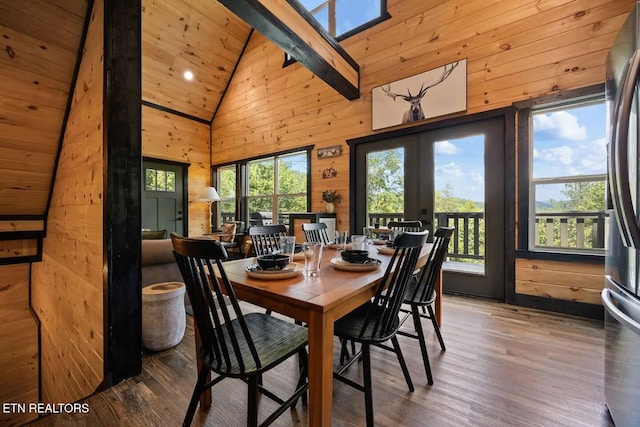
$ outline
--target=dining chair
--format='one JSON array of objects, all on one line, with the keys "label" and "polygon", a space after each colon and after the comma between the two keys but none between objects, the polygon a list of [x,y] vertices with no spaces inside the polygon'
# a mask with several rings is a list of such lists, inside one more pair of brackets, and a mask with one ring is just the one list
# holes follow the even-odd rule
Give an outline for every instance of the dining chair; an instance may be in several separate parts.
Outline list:
[{"label": "dining chair", "polygon": [[[446,351],[446,349],[433,308],[436,297],[436,292],[435,288],[438,281],[443,263],[447,255],[449,243],[454,231],[454,227],[439,227],[434,234],[434,242],[426,264],[422,269],[417,281],[411,281],[406,291],[403,303],[411,306],[410,311],[402,307],[401,312],[406,313],[401,322],[406,321],[409,316],[413,318],[415,333],[411,333],[400,329],[397,334],[417,339],[419,341],[423,362],[429,385],[434,384],[423,330],[420,318],[430,319],[432,323],[442,351]],[[419,311],[423,307],[423,314]]]},{"label": "dining chair", "polygon": [[411,231],[412,232],[418,232],[422,230],[422,222],[418,220],[410,220],[408,221],[391,221],[387,224],[387,228],[390,230],[394,229],[403,232]]},{"label": "dining chair", "polygon": [[[374,298],[337,320],[334,325],[334,333],[342,340],[352,340],[361,344],[360,352],[352,357],[334,372],[334,378],[365,393],[365,401],[366,423],[368,427],[374,425],[372,390],[370,350],[371,345],[379,346],[392,351],[396,354],[410,391],[415,391],[397,339],[396,333],[400,325],[399,312],[403,302],[406,291],[409,285],[422,248],[427,238],[427,231],[421,232],[407,232],[397,237],[394,243],[395,250],[386,269],[383,277],[378,283]],[[362,360],[363,384],[358,383],[344,376],[343,372],[361,356]],[[393,347],[387,347],[384,342],[391,340]]]},{"label": "dining chair", "polygon": [[320,222],[315,223],[303,223],[302,226],[305,236],[307,242],[312,243],[320,243],[326,245],[331,243],[327,233],[327,224]]},{"label": "dining chair", "polygon": [[267,255],[280,250],[279,238],[287,235],[287,231],[285,226],[281,224],[276,225],[253,225],[248,230],[256,256]]},{"label": "dining chair", "polygon": [[[281,415],[286,409],[295,405],[300,396],[305,403],[308,386],[306,346],[308,342],[307,328],[261,313],[242,313],[233,288],[225,272],[222,261],[227,258],[227,254],[220,242],[213,240],[191,239],[172,233],[171,237],[176,260],[182,274],[193,309],[193,313],[199,336],[197,344],[198,354],[202,362],[195,387],[182,426],[190,426],[200,397],[203,392],[226,378],[236,378],[244,380],[248,385],[247,426],[258,426],[258,399],[261,394],[277,402],[280,406],[260,425],[268,425]],[[295,354],[299,357],[300,375],[294,394],[285,400],[263,386],[263,374]],[[207,378],[212,371],[218,376],[207,384]],[[228,303],[224,300],[227,295]]]}]

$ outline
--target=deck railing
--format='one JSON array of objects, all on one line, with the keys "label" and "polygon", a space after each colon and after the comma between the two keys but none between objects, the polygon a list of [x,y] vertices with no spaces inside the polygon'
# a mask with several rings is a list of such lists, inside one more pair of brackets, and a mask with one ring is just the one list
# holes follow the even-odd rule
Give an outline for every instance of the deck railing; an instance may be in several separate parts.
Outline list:
[{"label": "deck railing", "polygon": [[[591,212],[551,212],[537,213],[535,222],[533,239],[535,247],[542,248],[591,250],[600,251],[604,249],[605,212],[601,211]],[[485,221],[483,212],[435,212],[435,227],[446,226],[453,226],[456,230],[450,246],[449,258],[459,260],[484,260],[484,237]],[[367,222],[368,226],[377,228],[386,226],[390,221],[401,221],[405,219],[403,213],[370,213]],[[222,213],[222,221],[232,221],[235,217],[233,213]],[[289,218],[279,218],[279,223],[284,223]]]}]

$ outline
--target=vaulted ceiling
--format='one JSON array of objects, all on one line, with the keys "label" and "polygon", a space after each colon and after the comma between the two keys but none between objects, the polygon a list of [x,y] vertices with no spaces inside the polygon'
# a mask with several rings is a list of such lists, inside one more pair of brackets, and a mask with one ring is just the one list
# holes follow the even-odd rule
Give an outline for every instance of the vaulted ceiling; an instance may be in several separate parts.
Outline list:
[{"label": "vaulted ceiling", "polygon": [[[252,29],[217,1],[211,0],[143,0],[142,51],[142,100],[167,108],[210,121],[229,81]],[[184,78],[184,71],[191,71],[194,77],[190,82]]]},{"label": "vaulted ceiling", "polygon": [[[87,0],[0,0],[0,94],[0,216],[44,216],[46,211],[60,139],[87,11]],[[142,0],[142,101],[208,121],[212,118],[250,34],[250,27],[215,0]],[[194,77],[192,81],[185,80],[184,71],[191,71]]]}]

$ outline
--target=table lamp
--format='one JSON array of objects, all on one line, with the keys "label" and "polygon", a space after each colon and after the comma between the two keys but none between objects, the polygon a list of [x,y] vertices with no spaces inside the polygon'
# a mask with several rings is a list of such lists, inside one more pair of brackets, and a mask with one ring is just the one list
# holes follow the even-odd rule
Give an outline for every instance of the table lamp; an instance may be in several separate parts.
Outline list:
[{"label": "table lamp", "polygon": [[211,222],[212,218],[211,206],[213,202],[220,201],[221,199],[214,187],[205,187],[200,198],[199,197],[198,201],[207,203],[209,210],[209,231],[211,234],[213,227]]}]

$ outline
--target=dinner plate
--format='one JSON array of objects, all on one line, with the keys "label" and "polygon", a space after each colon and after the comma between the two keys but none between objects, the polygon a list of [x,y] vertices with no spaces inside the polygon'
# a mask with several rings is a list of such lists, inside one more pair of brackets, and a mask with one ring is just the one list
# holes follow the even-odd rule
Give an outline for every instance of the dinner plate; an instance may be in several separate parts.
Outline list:
[{"label": "dinner plate", "polygon": [[295,277],[301,274],[304,268],[303,264],[295,263],[296,262],[288,264],[283,270],[262,270],[259,265],[253,264],[245,268],[245,272],[249,277],[259,279],[270,280],[285,279]]},{"label": "dinner plate", "polygon": [[339,270],[350,271],[372,271],[378,269],[382,261],[374,258],[369,258],[367,263],[352,263],[345,261],[341,258],[336,257],[331,259],[331,264],[335,268]]},{"label": "dinner plate", "polygon": [[393,255],[395,248],[393,247],[382,246],[377,248],[378,253],[388,255]]}]

